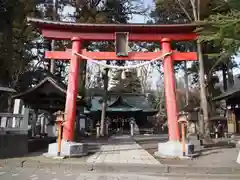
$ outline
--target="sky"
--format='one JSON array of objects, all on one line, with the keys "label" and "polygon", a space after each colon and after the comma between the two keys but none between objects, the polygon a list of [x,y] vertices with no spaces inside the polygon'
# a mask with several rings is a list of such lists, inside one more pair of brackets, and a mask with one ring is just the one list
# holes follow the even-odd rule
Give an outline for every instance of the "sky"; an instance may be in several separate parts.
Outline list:
[{"label": "sky", "polygon": [[[136,23],[145,23],[147,19],[146,17],[139,15],[134,15],[132,20],[129,22]],[[150,8],[150,10],[153,6],[153,0],[143,0],[144,4],[145,9],[146,8]]]}]

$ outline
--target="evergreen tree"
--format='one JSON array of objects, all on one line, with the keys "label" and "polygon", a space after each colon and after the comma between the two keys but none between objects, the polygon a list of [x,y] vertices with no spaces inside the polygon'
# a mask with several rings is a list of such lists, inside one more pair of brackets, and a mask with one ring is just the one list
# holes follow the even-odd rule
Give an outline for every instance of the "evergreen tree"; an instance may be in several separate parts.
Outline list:
[{"label": "evergreen tree", "polygon": [[[203,110],[205,126],[205,135],[209,136],[208,117],[209,113],[208,108],[207,101],[211,103],[211,99],[214,93],[216,93],[214,85],[217,81],[214,75],[217,70],[222,67],[226,67],[230,68],[231,56],[214,56],[211,54],[218,54],[222,55],[223,46],[215,40],[214,42],[210,40],[206,43],[202,43],[201,41],[197,41],[197,49],[199,56],[199,61],[194,63],[189,72],[198,80],[194,82],[200,81],[201,103],[202,110]],[[216,16],[213,14],[220,13],[226,13],[230,5],[226,6],[226,1],[222,0],[206,0],[202,1],[198,0],[157,0],[156,3],[156,10],[152,14],[155,20],[162,23],[189,23],[199,21],[209,17],[211,15]],[[187,50],[191,50],[188,48],[194,45],[191,43],[188,44],[184,43],[178,43],[173,45],[176,49]],[[207,35],[213,36],[207,32]],[[202,126],[202,133],[204,128]],[[179,68],[182,68],[181,64]],[[204,79],[206,75],[207,79]]]},{"label": "evergreen tree", "polygon": [[[29,87],[28,78],[24,81],[22,77],[25,73],[27,71],[31,68],[31,64],[35,56],[32,51],[34,47],[36,49],[36,44],[33,40],[37,37],[38,33],[34,29],[33,27],[29,26],[26,21],[26,16],[32,16],[37,13],[35,1],[27,0],[10,0],[6,1],[0,1],[0,55],[0,82],[2,85],[9,86],[17,90],[23,88],[22,86]],[[11,99],[9,96],[8,105],[8,111],[10,111],[11,103]]]}]

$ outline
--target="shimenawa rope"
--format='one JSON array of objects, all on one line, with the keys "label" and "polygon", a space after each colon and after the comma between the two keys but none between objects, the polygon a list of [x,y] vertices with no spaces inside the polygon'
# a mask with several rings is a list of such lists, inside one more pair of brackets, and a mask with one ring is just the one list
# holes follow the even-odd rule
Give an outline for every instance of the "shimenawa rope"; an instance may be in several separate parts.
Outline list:
[{"label": "shimenawa rope", "polygon": [[144,62],[140,64],[135,65],[121,66],[117,66],[105,64],[96,60],[94,60],[88,57],[76,52],[73,52],[74,55],[80,56],[80,57],[89,61],[100,66],[102,66],[109,69],[116,69],[121,70],[134,69],[139,68],[143,66],[148,65],[158,60],[164,60],[165,57],[171,55],[172,53],[173,52],[166,53],[158,57],[146,62]]}]

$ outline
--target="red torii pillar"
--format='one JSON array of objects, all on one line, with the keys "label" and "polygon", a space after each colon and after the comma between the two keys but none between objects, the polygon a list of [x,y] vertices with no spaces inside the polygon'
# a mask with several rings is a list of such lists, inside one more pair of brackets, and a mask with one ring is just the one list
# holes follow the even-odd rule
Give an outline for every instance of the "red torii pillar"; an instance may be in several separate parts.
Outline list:
[{"label": "red torii pillar", "polygon": [[[78,92],[78,82],[79,62],[81,58],[75,54],[72,53],[70,63],[68,79],[67,94],[65,108],[65,116],[66,122],[64,123],[63,130],[63,139],[66,141],[73,141],[74,139],[75,124],[76,114],[76,104]],[[76,37],[75,37],[73,38],[72,39],[72,51],[79,53],[81,53],[82,49],[82,43],[80,38]]]},{"label": "red torii pillar", "polygon": [[[172,56],[168,56],[163,60],[164,78],[164,86],[166,101],[166,105],[168,124],[168,128],[169,140],[172,141],[179,141],[180,139],[178,124],[178,116],[177,109],[176,92],[175,83],[174,64],[174,60]],[[163,53],[167,53],[172,52],[171,45],[171,40],[167,38],[163,38],[161,42],[162,50]]]}]

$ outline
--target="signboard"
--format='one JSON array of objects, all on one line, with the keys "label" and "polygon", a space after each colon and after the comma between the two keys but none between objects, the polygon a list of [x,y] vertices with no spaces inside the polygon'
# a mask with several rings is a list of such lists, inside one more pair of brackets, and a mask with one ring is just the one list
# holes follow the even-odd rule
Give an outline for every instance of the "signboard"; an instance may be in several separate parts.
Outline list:
[{"label": "signboard", "polygon": [[80,119],[80,130],[83,129],[85,129],[85,125],[86,127],[85,123],[85,119],[86,118],[82,117]]}]

